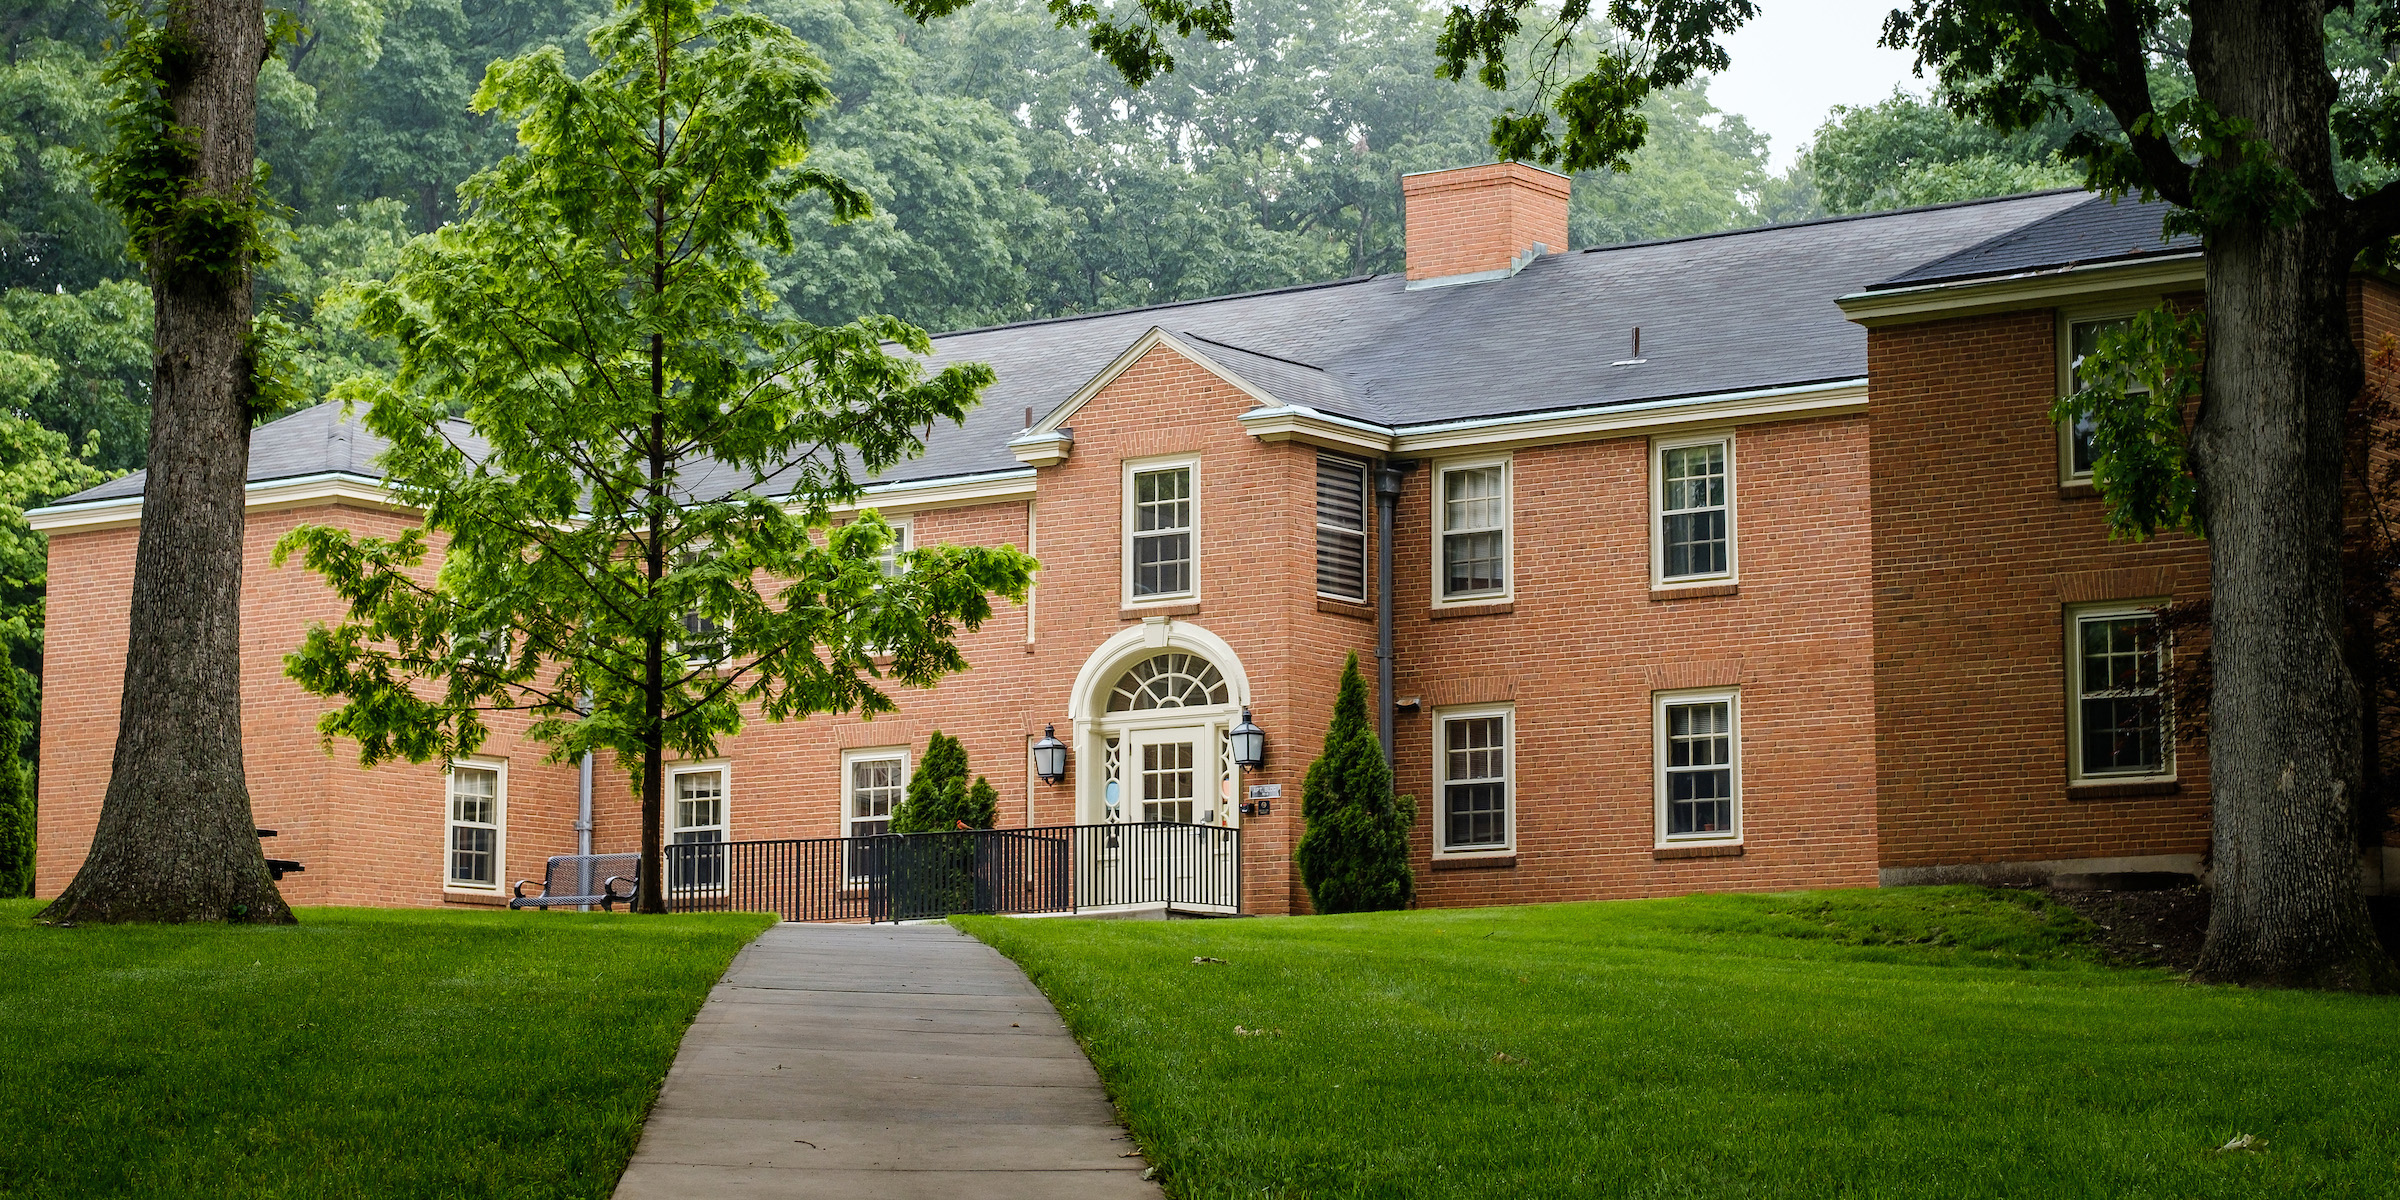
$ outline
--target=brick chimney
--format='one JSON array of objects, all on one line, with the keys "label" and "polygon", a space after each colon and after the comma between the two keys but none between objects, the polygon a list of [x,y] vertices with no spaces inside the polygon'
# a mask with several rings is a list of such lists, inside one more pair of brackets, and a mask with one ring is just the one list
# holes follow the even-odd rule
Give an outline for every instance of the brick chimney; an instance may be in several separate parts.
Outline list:
[{"label": "brick chimney", "polygon": [[1569,178],[1553,172],[1514,161],[1403,175],[1407,277],[1411,287],[1512,275],[1539,253],[1563,253],[1567,245]]}]

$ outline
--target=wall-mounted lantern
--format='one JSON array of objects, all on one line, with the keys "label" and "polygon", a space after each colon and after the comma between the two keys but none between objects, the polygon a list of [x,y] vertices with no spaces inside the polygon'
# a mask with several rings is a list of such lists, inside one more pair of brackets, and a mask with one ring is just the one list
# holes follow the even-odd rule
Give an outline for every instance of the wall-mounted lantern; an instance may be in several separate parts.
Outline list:
[{"label": "wall-mounted lantern", "polygon": [[1055,725],[1046,725],[1044,736],[1032,745],[1032,754],[1035,773],[1046,783],[1054,785],[1063,781],[1066,776],[1067,746],[1055,737]]},{"label": "wall-mounted lantern", "polygon": [[1253,724],[1250,709],[1245,705],[1240,722],[1228,732],[1232,755],[1237,766],[1245,770],[1254,770],[1263,766],[1265,751],[1265,736],[1262,729]]}]

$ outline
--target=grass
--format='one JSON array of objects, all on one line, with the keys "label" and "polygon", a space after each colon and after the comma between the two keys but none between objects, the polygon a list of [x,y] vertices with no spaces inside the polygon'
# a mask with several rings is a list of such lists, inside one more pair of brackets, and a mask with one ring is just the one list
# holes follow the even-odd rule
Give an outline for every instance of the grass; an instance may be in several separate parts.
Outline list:
[{"label": "grass", "polygon": [[304,909],[295,928],[35,927],[36,902],[0,902],[0,1197],[606,1197],[615,1185],[686,1025],[735,952],[772,919],[750,915],[657,917],[408,910]]},{"label": "grass", "polygon": [[[1082,1040],[1172,1197],[1695,1196],[2152,1197],[2392,1196],[2400,1193],[2400,1000],[2192,986],[2165,972],[2103,966],[2080,917],[2033,894],[1946,888],[1765,895],[1267,920],[1150,922],[972,919],[960,923],[1025,966]],[[2217,1149],[2243,1133],[2256,1139],[2249,1150]]]}]

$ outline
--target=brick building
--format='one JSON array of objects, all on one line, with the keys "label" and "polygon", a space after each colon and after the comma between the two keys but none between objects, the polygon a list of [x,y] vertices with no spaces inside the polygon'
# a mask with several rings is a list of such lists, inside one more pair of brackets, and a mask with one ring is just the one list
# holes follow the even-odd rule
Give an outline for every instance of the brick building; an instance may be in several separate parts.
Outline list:
[{"label": "brick building", "polygon": [[[752,724],[711,761],[673,764],[667,793],[671,839],[734,841],[875,834],[933,729],[957,735],[1002,796],[1003,826],[1165,821],[1240,827],[1244,909],[1272,914],[1306,907],[1291,861],[1301,779],[1322,738],[1342,658],[1393,647],[1379,707],[1403,792],[1414,796],[1422,902],[1455,905],[2079,872],[2199,869],[2207,841],[2207,774],[2147,698],[2158,650],[2138,629],[2141,606],[2206,591],[2206,552],[2184,538],[2109,544],[2071,433],[2047,421],[2079,330],[2199,284],[2197,251],[2160,240],[2158,209],[2053,193],[1565,253],[1566,180],[1509,163],[1409,178],[1408,273],[945,335],[936,358],[990,362],[999,379],[971,419],[874,483],[866,500],[917,544],[1015,544],[1043,563],[1035,594],[962,641],[973,667],[882,718]],[[577,842],[580,776],[505,725],[472,762],[365,769],[314,729],[323,705],[282,677],[282,656],[341,609],[314,576],[267,562],[274,541],[302,522],[394,533],[413,519],[381,496],[371,434],[325,405],[255,431],[244,600],[244,741],[258,817],[309,870],[284,884],[294,903],[491,903]],[[141,478],[136,474],[32,514],[52,540],[38,890],[64,887],[95,827],[114,735]],[[638,814],[623,772],[604,760],[591,778],[593,847],[638,846]],[[1264,768],[1237,773],[1225,737],[1246,708],[1270,738]],[[1073,756],[1064,782],[1035,778],[1029,747],[1053,725]],[[2396,312],[2382,283],[2361,284],[2360,333],[2378,335]]]}]

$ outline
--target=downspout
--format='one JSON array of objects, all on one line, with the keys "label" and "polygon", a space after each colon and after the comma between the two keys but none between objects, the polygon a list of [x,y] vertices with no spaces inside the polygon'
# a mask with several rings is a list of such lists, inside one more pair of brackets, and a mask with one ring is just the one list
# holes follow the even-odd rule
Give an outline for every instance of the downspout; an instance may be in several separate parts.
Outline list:
[{"label": "downspout", "polygon": [[[578,813],[574,826],[577,836],[577,855],[586,857],[580,873],[581,895],[593,895],[592,865],[587,858],[592,854],[593,814],[593,754],[588,750],[580,757],[579,772]],[[588,690],[584,697],[583,710],[587,715],[592,711],[593,700]],[[589,912],[590,905],[581,905],[578,909]]]},{"label": "downspout", "polygon": [[1396,509],[1406,475],[1415,468],[1412,461],[1385,461],[1374,468],[1374,486],[1376,502],[1376,582],[1378,734],[1388,770],[1394,763],[1394,654],[1393,563],[1392,540]]}]

